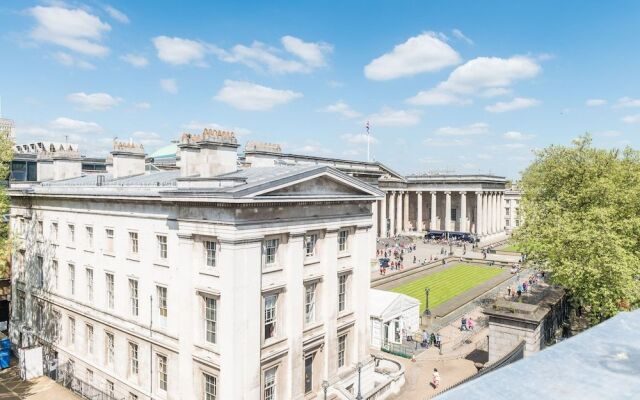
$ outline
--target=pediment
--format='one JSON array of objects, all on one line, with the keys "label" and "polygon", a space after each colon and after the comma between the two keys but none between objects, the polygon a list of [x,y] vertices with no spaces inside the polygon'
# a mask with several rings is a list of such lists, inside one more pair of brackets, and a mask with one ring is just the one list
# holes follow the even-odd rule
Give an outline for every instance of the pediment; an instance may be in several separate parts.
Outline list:
[{"label": "pediment", "polygon": [[257,197],[267,196],[271,197],[276,196],[289,197],[304,196],[364,196],[372,194],[350,183],[337,180],[327,176],[318,176],[304,181],[293,183],[287,186],[281,187],[275,190],[263,193]]}]

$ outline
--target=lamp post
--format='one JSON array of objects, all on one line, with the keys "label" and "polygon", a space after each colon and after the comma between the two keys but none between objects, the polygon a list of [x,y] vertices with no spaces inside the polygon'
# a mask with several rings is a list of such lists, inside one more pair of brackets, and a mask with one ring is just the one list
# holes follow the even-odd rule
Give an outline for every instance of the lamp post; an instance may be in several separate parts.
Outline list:
[{"label": "lamp post", "polygon": [[328,381],[327,380],[323,380],[321,385],[324,393],[324,400],[327,400],[327,393],[329,386],[330,386]]},{"label": "lamp post", "polygon": [[356,398],[356,400],[362,400],[361,387],[361,370],[363,366],[362,362],[358,362],[357,364],[358,374],[358,392]]},{"label": "lamp post", "polygon": [[426,305],[425,314],[426,316],[430,316],[431,314],[429,307],[429,298],[430,288],[426,287],[425,289]]}]

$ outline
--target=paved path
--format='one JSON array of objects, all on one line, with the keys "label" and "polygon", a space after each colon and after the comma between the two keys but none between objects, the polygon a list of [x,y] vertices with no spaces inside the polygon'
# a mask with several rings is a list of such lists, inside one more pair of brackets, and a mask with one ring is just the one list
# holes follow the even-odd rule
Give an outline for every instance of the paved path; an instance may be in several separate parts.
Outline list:
[{"label": "paved path", "polygon": [[7,369],[0,371],[0,400],[21,400],[25,399],[32,400],[79,400],[80,398],[68,390],[47,377],[41,377],[27,381],[23,381],[19,375],[19,369],[15,365]]}]

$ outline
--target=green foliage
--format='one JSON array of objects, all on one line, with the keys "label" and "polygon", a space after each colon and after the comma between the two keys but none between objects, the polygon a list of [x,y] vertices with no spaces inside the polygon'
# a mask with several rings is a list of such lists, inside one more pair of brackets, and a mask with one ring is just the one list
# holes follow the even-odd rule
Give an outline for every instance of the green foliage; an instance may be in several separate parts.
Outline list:
[{"label": "green foliage", "polygon": [[587,309],[596,320],[607,318],[630,305],[637,307],[640,296],[640,153],[629,148],[622,151],[592,148],[590,135],[586,135],[575,140],[572,146],[552,146],[537,152],[535,161],[524,172],[521,184],[523,195],[520,208],[525,223],[515,232],[514,237],[520,250],[527,254],[529,260],[542,264],[551,274],[553,281],[568,289],[574,301]]},{"label": "green foliage", "polygon": [[[0,131],[0,183],[0,211],[0,217],[9,213],[9,199],[6,192],[7,185],[3,182],[8,182],[10,170],[11,161],[13,157],[13,143],[8,136],[8,132]],[[4,278],[9,277],[11,252],[11,246],[9,236],[9,224],[0,221],[0,278]]]}]

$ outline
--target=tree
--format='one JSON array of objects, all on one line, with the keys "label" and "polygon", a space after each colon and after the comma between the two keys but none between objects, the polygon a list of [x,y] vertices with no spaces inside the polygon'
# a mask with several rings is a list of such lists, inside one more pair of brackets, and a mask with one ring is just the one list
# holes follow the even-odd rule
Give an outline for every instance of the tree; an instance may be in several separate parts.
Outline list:
[{"label": "tree", "polygon": [[514,235],[515,240],[528,259],[541,265],[550,273],[552,282],[566,287],[574,304],[585,308],[596,321],[607,318],[628,307],[638,307],[640,298],[640,153],[629,148],[608,150],[593,148],[589,134],[574,140],[573,146],[552,146],[536,152],[536,158],[523,174],[521,184],[523,195],[520,208],[525,222]]},{"label": "tree", "polygon": [[[8,133],[0,129],[0,182],[4,182],[0,186],[0,218],[9,213],[9,200],[6,191],[8,185],[5,183],[9,181],[11,162],[13,158],[13,142]],[[0,220],[0,278],[6,278],[9,276],[11,253],[12,244],[10,243],[9,228],[9,222]]]}]

